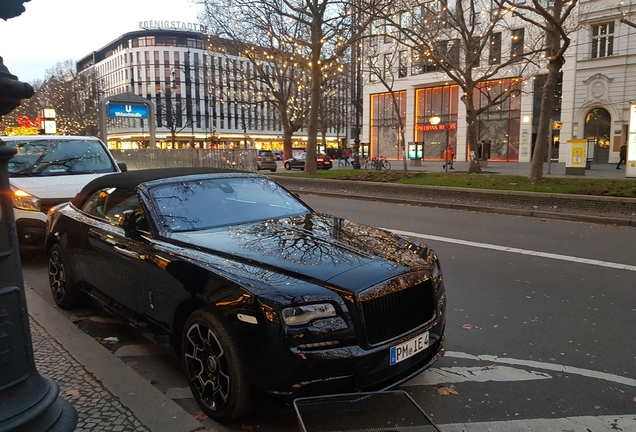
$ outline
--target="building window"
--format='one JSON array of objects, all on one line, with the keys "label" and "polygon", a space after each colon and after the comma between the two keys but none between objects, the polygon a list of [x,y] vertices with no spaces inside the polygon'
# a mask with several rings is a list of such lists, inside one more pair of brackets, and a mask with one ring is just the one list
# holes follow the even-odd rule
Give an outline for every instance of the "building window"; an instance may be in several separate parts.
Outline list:
[{"label": "building window", "polygon": [[501,33],[493,33],[490,37],[489,61],[489,65],[499,64],[501,61]]},{"label": "building window", "polygon": [[614,24],[613,22],[592,25],[592,39],[591,43],[592,47],[591,58],[599,58],[608,57],[613,55]]},{"label": "building window", "polygon": [[[487,107],[478,117],[477,130],[479,141],[490,141],[490,160],[516,162],[519,157],[519,148],[521,100],[521,80],[513,78],[487,82],[483,82],[478,85],[473,94],[473,100],[481,107]],[[501,103],[490,105],[491,101],[503,97]]]},{"label": "building window", "polygon": [[483,5],[480,0],[476,0],[471,3],[473,8],[472,10],[471,21],[471,25],[476,25],[481,23],[481,14],[483,10]]},{"label": "building window", "polygon": [[[400,141],[399,124],[398,116],[401,117],[401,122],[403,126],[406,122],[406,91],[398,91],[393,94],[387,93],[376,94],[371,96],[370,135],[370,156],[384,156],[391,159],[400,159],[402,156]],[[397,100],[397,111],[393,97]]]},{"label": "building window", "polygon": [[400,51],[399,54],[399,67],[398,76],[399,78],[403,78],[407,76],[408,74],[408,51],[404,50],[406,51]]},{"label": "building window", "polygon": [[383,60],[383,65],[382,76],[385,81],[387,77],[388,76],[390,80],[392,76],[393,63],[392,65],[392,54],[385,54]]},{"label": "building window", "polygon": [[480,66],[481,50],[481,38],[477,37],[473,37],[470,41],[470,45],[468,50],[466,54],[466,61],[467,65],[471,68],[475,68]]},{"label": "building window", "polygon": [[376,82],[377,80],[377,60],[378,62],[377,56],[374,56],[369,59],[369,81],[372,82]]},{"label": "building window", "polygon": [[521,57],[523,55],[524,47],[524,30],[525,29],[521,28],[512,30],[511,41],[511,58]]}]

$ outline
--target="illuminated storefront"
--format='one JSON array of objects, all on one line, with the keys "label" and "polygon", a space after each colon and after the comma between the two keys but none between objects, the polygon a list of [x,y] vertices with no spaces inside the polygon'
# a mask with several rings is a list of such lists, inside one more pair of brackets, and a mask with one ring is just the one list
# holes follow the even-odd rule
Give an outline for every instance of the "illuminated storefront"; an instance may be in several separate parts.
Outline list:
[{"label": "illuminated storefront", "polygon": [[451,146],[457,155],[457,131],[458,109],[458,86],[445,86],[415,90],[416,103],[415,110],[415,122],[414,141],[422,145],[422,159],[427,160],[442,160],[444,151],[447,146]]}]

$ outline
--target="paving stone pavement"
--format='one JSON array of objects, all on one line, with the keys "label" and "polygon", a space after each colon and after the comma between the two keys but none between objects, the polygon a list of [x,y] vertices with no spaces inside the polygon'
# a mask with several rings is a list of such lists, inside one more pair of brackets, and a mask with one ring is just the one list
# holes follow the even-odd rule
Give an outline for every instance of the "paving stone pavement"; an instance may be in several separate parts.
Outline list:
[{"label": "paving stone pavement", "polygon": [[144,424],[109,391],[66,350],[36,321],[31,316],[30,323],[35,361],[38,372],[42,375],[55,380],[60,388],[60,395],[74,406],[78,413],[78,423],[75,432],[94,432],[98,431],[127,432],[151,432]]}]

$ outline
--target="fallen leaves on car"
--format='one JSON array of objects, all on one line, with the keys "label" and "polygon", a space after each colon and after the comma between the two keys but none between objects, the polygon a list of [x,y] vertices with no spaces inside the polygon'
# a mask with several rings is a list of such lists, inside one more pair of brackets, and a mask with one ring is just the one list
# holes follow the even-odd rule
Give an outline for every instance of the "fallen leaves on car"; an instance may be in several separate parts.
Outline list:
[{"label": "fallen leaves on car", "polygon": [[497,368],[497,365],[493,364],[493,365],[486,366],[482,369],[487,370],[493,370]]},{"label": "fallen leaves on car", "polygon": [[74,323],[88,319],[86,318],[88,317],[76,316],[74,315],[69,318],[72,323]]},{"label": "fallen leaves on car", "polygon": [[437,392],[440,396],[444,396],[453,394],[456,395],[458,394],[453,384],[452,384],[448,386],[440,385],[436,385],[433,387]]},{"label": "fallen leaves on car", "polygon": [[208,419],[208,416],[204,413],[202,412],[198,412],[194,417],[196,420],[201,421]]},{"label": "fallen leaves on car", "polygon": [[79,390],[73,389],[72,390],[68,390],[65,395],[68,397],[75,397],[79,396],[80,393]]},{"label": "fallen leaves on car", "polygon": [[250,425],[244,424],[241,425],[241,430],[246,431],[253,431],[254,429],[254,427]]},{"label": "fallen leaves on car", "polygon": [[633,401],[636,402],[636,397],[634,397]]},{"label": "fallen leaves on car", "polygon": [[126,362],[125,364],[130,367],[132,368],[133,367],[137,365],[137,362],[135,361],[129,361],[131,362]]},{"label": "fallen leaves on car", "polygon": [[119,341],[120,340],[116,337],[109,337],[105,338],[98,337],[94,338],[101,344],[106,345],[113,345],[118,343]]},{"label": "fallen leaves on car", "polygon": [[470,324],[463,324],[465,325],[461,325],[461,328],[469,330],[472,329],[473,326]]}]

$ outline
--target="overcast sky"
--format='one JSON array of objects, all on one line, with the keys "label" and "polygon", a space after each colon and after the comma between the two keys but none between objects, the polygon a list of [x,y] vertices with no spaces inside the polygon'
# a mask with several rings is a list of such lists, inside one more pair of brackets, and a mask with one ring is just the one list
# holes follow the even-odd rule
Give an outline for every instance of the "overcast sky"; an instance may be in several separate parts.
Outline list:
[{"label": "overcast sky", "polygon": [[122,34],[139,29],[139,21],[160,20],[183,21],[193,23],[198,22],[196,6],[188,0],[32,0],[23,4],[27,10],[19,16],[5,21],[0,19],[0,55],[11,74],[17,75],[20,80],[26,82],[44,78],[45,70],[67,59],[77,60],[104,46]]}]

